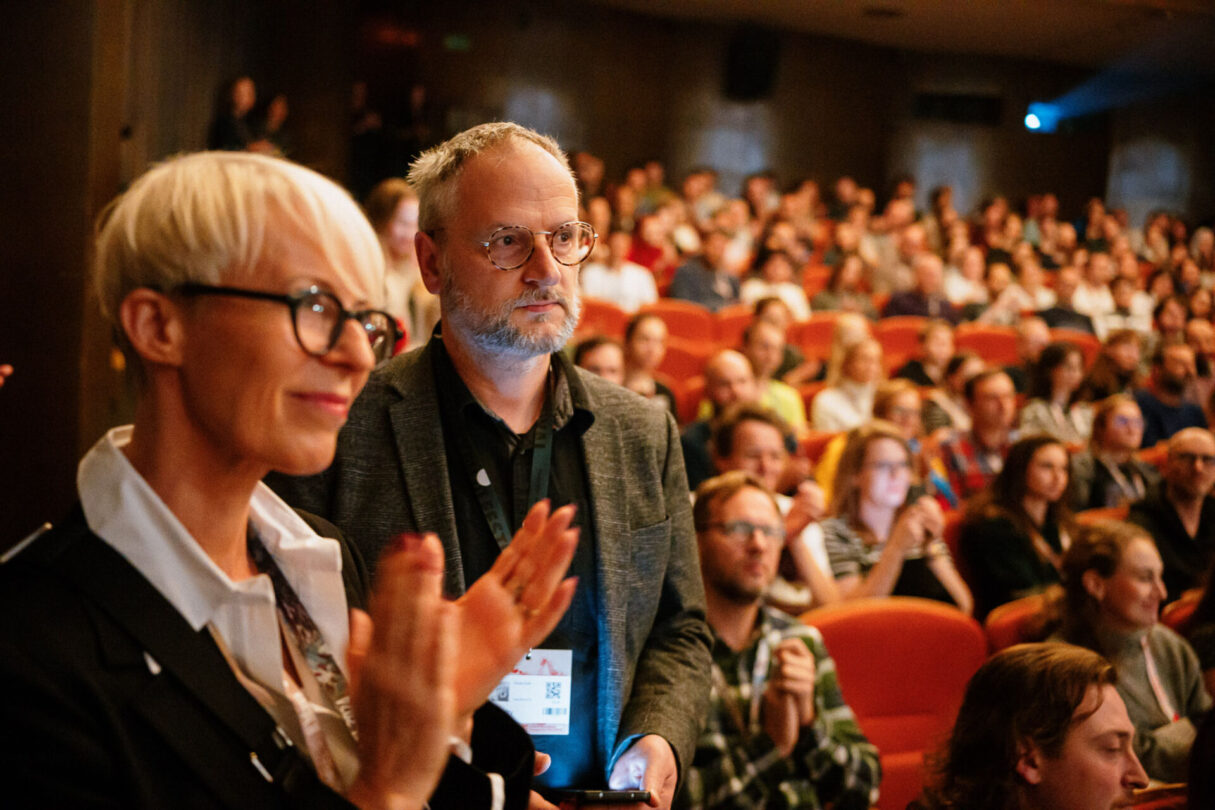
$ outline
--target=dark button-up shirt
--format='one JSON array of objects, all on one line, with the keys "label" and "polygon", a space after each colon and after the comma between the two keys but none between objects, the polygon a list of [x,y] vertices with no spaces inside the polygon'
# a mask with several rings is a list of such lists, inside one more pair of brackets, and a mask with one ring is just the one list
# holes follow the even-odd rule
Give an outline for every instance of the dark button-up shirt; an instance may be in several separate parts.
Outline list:
[{"label": "dark button-up shirt", "polygon": [[[547,490],[554,509],[572,503],[578,506],[573,525],[581,529],[580,541],[568,574],[580,578],[572,604],[542,648],[573,650],[569,735],[532,735],[538,751],[553,755],[552,767],[537,780],[549,787],[602,787],[604,764],[598,760],[595,743],[597,724],[596,690],[598,635],[594,533],[580,438],[594,420],[581,384],[562,355],[553,354],[547,395],[552,398],[552,461]],[[461,378],[441,344],[433,357],[460,551],[467,583],[471,583],[491,568],[500,550],[475,491],[474,478],[482,463],[512,529],[517,531],[528,511],[536,424],[524,434],[517,434],[475,398]],[[465,432],[479,457],[470,472],[458,431]]]}]

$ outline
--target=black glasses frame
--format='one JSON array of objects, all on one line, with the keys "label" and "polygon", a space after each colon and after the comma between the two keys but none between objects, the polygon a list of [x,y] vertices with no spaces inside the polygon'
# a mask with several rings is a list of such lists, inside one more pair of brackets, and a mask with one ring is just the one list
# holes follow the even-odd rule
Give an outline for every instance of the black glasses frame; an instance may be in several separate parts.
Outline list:
[{"label": "black glasses frame", "polygon": [[[401,334],[394,317],[386,311],[374,309],[347,310],[334,294],[316,286],[290,294],[280,294],[233,287],[195,283],[186,283],[173,288],[175,293],[188,297],[213,295],[237,297],[274,302],[287,306],[291,312],[293,332],[300,348],[309,356],[324,357],[336,347],[347,320],[354,320],[365,332],[377,362],[389,359]],[[301,335],[299,323],[301,309],[309,300],[322,299],[336,311],[337,319],[328,337],[327,347],[319,352],[308,349]],[[381,338],[379,325],[369,321],[372,315],[382,316],[386,326]]]}]

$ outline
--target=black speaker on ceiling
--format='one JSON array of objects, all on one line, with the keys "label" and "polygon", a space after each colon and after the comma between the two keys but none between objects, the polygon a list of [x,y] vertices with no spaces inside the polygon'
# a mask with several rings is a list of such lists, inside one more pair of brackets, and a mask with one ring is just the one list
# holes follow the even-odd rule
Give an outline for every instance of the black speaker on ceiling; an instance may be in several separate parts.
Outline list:
[{"label": "black speaker on ceiling", "polygon": [[723,94],[729,99],[739,101],[753,101],[766,98],[771,94],[775,81],[779,60],[781,42],[779,32],[753,26],[745,26],[736,30],[728,42],[725,56]]}]

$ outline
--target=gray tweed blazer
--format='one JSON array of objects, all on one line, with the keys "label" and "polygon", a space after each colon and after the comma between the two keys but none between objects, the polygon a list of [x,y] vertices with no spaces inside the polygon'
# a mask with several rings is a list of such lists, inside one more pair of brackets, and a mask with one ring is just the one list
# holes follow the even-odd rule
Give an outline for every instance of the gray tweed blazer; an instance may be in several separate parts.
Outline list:
[{"label": "gray tweed blazer", "polygon": [[[678,429],[667,411],[635,394],[577,369],[596,418],[582,436],[594,530],[600,607],[598,751],[608,770],[635,736],[654,733],[670,741],[682,768],[691,764],[695,743],[708,708],[711,640],[704,617],[704,598]],[[446,554],[445,591],[454,597],[466,589],[429,345],[396,358],[374,371],[339,437],[336,459],[328,471],[306,479],[274,476],[268,481],[289,503],[325,517],[341,528],[373,568],[385,544],[400,532],[433,531],[441,538]]]}]

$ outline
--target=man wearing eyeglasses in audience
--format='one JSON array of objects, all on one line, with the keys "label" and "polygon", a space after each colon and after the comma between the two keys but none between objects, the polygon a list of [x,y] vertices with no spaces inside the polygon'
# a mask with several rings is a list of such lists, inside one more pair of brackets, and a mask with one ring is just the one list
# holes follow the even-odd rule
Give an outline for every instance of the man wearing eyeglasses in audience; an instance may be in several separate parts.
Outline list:
[{"label": "man wearing eyeglasses in audience", "polygon": [[876,802],[880,769],[876,748],[865,739],[839,689],[835,668],[818,631],[763,603],[763,594],[775,577],[786,530],[774,496],[757,477],[737,469],[707,481],[698,488],[694,515],[710,625],[713,631],[712,704],[677,806],[684,808],[819,808],[830,806],[840,810],[866,810]]},{"label": "man wearing eyeglasses in audience", "polygon": [[1163,579],[1170,599],[1176,599],[1185,590],[1199,586],[1215,552],[1215,498],[1210,494],[1215,481],[1215,437],[1205,428],[1186,428],[1174,435],[1169,441],[1167,458],[1163,471],[1163,481],[1150,489],[1146,497],[1131,505],[1128,520],[1145,528],[1155,541],[1164,564]]},{"label": "man wearing eyeglasses in audience", "polygon": [[424,283],[440,296],[442,321],[427,346],[382,365],[354,406],[330,471],[312,479],[276,482],[289,498],[329,517],[374,560],[381,546],[398,532],[437,531],[447,554],[445,592],[456,595],[491,566],[532,503],[549,497],[555,505],[576,504],[581,540],[569,572],[580,579],[571,609],[526,666],[553,666],[540,714],[526,717],[510,699],[525,683],[506,680],[497,696],[532,733],[538,750],[552,756],[552,768],[537,781],[545,795],[566,788],[647,789],[652,806],[669,807],[682,764],[689,762],[708,694],[708,639],[679,434],[669,413],[632,393],[576,369],[559,354],[580,318],[579,268],[598,238],[589,224],[578,221],[578,193],[564,155],[553,140],[512,123],[477,125],[418,157],[408,177],[420,198],[417,250]]}]

